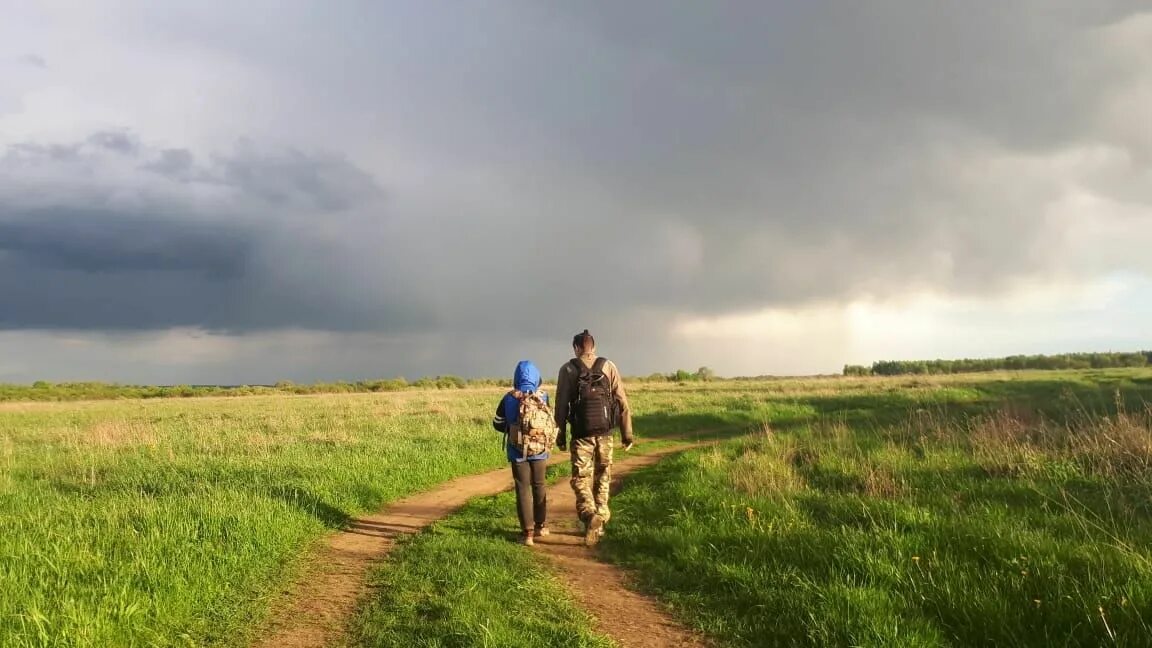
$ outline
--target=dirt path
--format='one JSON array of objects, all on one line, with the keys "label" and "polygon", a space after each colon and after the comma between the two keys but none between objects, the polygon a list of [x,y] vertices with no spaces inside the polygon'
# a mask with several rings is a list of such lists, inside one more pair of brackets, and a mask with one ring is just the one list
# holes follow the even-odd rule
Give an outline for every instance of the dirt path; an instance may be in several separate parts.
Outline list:
[{"label": "dirt path", "polygon": [[333,644],[343,631],[361,597],[368,592],[367,578],[371,565],[388,555],[400,535],[413,533],[450,514],[472,498],[499,493],[512,487],[511,471],[504,468],[481,474],[459,478],[428,491],[397,501],[379,513],[354,519],[345,530],[335,534],[310,562],[309,566],[293,587],[284,604],[274,611],[264,633],[253,645],[259,648],[288,648],[321,647]]},{"label": "dirt path", "polygon": [[[336,643],[363,596],[369,592],[367,578],[372,565],[386,557],[402,534],[412,534],[456,511],[471,499],[512,489],[510,470],[504,468],[477,475],[459,478],[428,491],[397,501],[379,513],[354,519],[345,530],[335,534],[310,562],[253,645],[257,648],[321,648]],[[593,553],[582,545],[582,538],[576,531],[574,495],[566,479],[549,488],[549,509],[553,514],[553,535],[542,539],[536,548],[551,558],[569,583],[575,596],[599,621],[599,629],[626,647],[671,646],[701,646],[706,645],[672,619],[653,601],[629,590],[619,569],[596,561]],[[656,463],[662,457],[698,444],[684,444],[633,457],[618,457],[614,470],[614,481],[631,470]],[[567,454],[562,452],[549,463],[567,463]]]},{"label": "dirt path", "polygon": [[[610,637],[625,648],[704,647],[709,645],[702,636],[675,621],[661,605],[653,599],[636,592],[630,587],[627,574],[615,566],[596,560],[595,549],[585,547],[575,514],[575,496],[568,482],[565,480],[550,487],[548,494],[551,535],[538,540],[535,549],[550,560],[581,606],[595,617],[597,631]],[[613,472],[613,492],[619,488],[621,478],[633,470],[654,464],[667,455],[685,450],[690,446],[678,446],[622,460],[618,450]]]}]

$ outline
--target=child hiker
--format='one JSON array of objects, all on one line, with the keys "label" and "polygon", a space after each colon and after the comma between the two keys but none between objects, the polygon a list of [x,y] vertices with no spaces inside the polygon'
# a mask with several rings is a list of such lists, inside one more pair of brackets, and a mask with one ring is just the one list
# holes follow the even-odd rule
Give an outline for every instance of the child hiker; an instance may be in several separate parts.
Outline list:
[{"label": "child hiker", "polygon": [[530,360],[518,362],[514,373],[512,390],[505,394],[498,405],[492,423],[496,430],[505,433],[505,448],[514,478],[518,517],[521,529],[521,542],[532,547],[535,538],[549,535],[546,525],[547,503],[545,484],[545,473],[550,451],[556,440],[558,430],[547,394],[540,390],[541,377],[538,369]]}]

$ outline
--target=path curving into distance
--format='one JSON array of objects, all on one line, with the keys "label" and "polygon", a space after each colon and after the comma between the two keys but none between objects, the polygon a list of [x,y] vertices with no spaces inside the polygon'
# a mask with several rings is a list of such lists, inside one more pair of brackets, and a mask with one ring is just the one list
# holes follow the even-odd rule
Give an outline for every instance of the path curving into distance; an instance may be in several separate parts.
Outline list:
[{"label": "path curving into distance", "polygon": [[[368,576],[372,566],[387,557],[400,536],[415,533],[454,512],[473,498],[497,494],[512,489],[511,476],[506,468],[455,479],[430,490],[396,501],[375,514],[353,519],[345,529],[334,534],[310,560],[253,644],[254,648],[323,648],[337,643],[363,597],[369,593]],[[539,540],[535,549],[547,557],[578,602],[597,619],[597,629],[626,648],[643,648],[661,646],[707,646],[701,637],[674,621],[656,601],[629,589],[625,573],[615,566],[597,561],[592,549],[584,547],[576,529],[575,498],[566,479],[549,488],[549,510],[553,535]],[[701,444],[684,444],[630,457],[619,451],[613,468],[614,488],[629,471],[654,464],[663,457]],[[567,463],[566,452],[549,463]]]}]

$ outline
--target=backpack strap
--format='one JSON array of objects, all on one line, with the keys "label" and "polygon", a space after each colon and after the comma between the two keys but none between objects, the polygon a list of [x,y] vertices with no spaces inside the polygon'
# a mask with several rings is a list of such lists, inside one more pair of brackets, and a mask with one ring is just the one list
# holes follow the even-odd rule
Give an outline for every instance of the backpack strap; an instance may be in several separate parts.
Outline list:
[{"label": "backpack strap", "polygon": [[589,369],[581,362],[579,358],[574,358],[568,363],[577,371],[578,375],[584,375]]},{"label": "backpack strap", "polygon": [[590,372],[603,373],[603,369],[608,360],[606,357],[600,356],[596,360],[592,366],[588,367],[578,358],[574,358],[569,362],[578,372],[582,376]]},{"label": "backpack strap", "polygon": [[[501,436],[501,447],[502,451],[507,452],[509,439],[509,434],[510,424],[506,422],[504,431]],[[505,396],[505,398],[510,395],[515,397],[515,390],[510,390]],[[500,405],[501,413],[503,413],[505,399],[502,399]]]},{"label": "backpack strap", "polygon": [[[568,365],[577,372],[577,378],[583,377],[589,370],[578,358],[574,358],[569,361]],[[568,399],[568,403],[570,408],[578,402],[579,398],[579,392],[578,385],[574,385]],[[575,414],[573,409],[569,409],[569,420],[574,421]]]},{"label": "backpack strap", "polygon": [[603,369],[606,364],[608,359],[604,357],[598,357],[594,364],[590,370],[592,372],[599,373],[603,373]]}]

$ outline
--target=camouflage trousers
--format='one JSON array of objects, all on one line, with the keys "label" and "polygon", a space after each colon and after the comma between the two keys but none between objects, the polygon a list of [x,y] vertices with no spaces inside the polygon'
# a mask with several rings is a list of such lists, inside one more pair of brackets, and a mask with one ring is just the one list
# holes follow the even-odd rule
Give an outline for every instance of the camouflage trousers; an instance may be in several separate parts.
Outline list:
[{"label": "camouflage trousers", "polygon": [[573,439],[571,449],[572,478],[571,484],[576,496],[576,504],[577,512],[582,522],[587,523],[595,513],[606,523],[610,518],[609,501],[609,490],[611,478],[611,467],[613,459],[613,435],[604,435],[580,439]]}]

